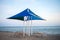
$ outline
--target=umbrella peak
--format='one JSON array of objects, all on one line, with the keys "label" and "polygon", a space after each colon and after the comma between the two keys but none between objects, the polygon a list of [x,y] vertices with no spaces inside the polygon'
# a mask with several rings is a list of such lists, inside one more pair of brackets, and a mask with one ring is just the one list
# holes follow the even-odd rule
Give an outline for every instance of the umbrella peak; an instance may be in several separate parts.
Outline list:
[{"label": "umbrella peak", "polygon": [[28,8],[23,11],[27,10],[25,11],[29,13],[30,11],[30,9],[29,8]]}]

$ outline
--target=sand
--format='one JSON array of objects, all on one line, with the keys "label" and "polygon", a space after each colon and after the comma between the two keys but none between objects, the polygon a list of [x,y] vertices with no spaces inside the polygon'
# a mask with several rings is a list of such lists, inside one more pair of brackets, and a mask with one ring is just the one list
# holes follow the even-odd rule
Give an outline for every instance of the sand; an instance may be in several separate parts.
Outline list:
[{"label": "sand", "polygon": [[27,35],[23,37],[23,32],[6,32],[0,31],[0,40],[60,40],[60,34],[54,35],[50,35],[43,33],[34,33],[30,36],[29,37],[26,33],[25,35]]}]

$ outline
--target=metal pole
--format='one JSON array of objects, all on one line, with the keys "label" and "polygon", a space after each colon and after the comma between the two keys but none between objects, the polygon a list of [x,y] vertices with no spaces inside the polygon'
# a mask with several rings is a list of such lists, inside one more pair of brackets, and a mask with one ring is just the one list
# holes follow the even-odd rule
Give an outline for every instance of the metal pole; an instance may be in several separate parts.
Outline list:
[{"label": "metal pole", "polygon": [[[29,37],[31,34],[31,30],[30,25],[31,21],[28,21],[28,33]],[[29,17],[30,19],[30,16]]]},{"label": "metal pole", "polygon": [[[30,21],[28,21],[28,34],[30,37]],[[30,17],[30,16],[29,15],[29,17]]]},{"label": "metal pole", "polygon": [[24,22],[23,22],[25,27],[23,29],[23,38],[25,35],[26,31],[25,26],[26,28],[26,18],[25,20],[26,16],[24,16]]},{"label": "metal pole", "polygon": [[31,18],[31,22],[30,31],[30,35],[32,35],[32,28],[31,30],[32,24],[32,16]]},{"label": "metal pole", "polygon": [[[29,36],[31,36],[31,21],[30,21],[29,32]],[[31,15],[30,18],[31,20]]]},{"label": "metal pole", "polygon": [[[23,29],[23,38],[25,35],[25,26]],[[24,27],[25,25],[25,20],[23,23]]]},{"label": "metal pole", "polygon": [[31,15],[30,17],[31,21],[30,22],[29,31],[30,29],[29,34],[30,37],[32,33],[31,32],[32,20]]}]

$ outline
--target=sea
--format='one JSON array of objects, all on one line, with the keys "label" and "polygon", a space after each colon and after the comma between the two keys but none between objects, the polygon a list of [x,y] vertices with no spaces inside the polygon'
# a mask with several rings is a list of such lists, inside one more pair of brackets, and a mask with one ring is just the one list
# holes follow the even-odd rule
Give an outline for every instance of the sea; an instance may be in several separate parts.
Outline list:
[{"label": "sea", "polygon": [[29,32],[30,29],[32,33],[36,32],[40,32],[50,34],[60,34],[60,26],[31,26],[33,27],[29,26],[31,27],[19,26],[1,26],[0,29],[0,31],[4,31],[17,32],[22,32],[24,30],[27,32]]}]

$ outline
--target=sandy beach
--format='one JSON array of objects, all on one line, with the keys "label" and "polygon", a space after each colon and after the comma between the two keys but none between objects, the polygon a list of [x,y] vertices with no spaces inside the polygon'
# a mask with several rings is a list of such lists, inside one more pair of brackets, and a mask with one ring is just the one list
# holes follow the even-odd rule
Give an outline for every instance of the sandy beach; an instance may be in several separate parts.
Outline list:
[{"label": "sandy beach", "polygon": [[60,40],[60,35],[59,34],[55,35],[50,35],[43,33],[34,33],[30,36],[29,37],[26,33],[25,35],[27,35],[23,37],[23,32],[6,32],[0,31],[0,40]]}]

